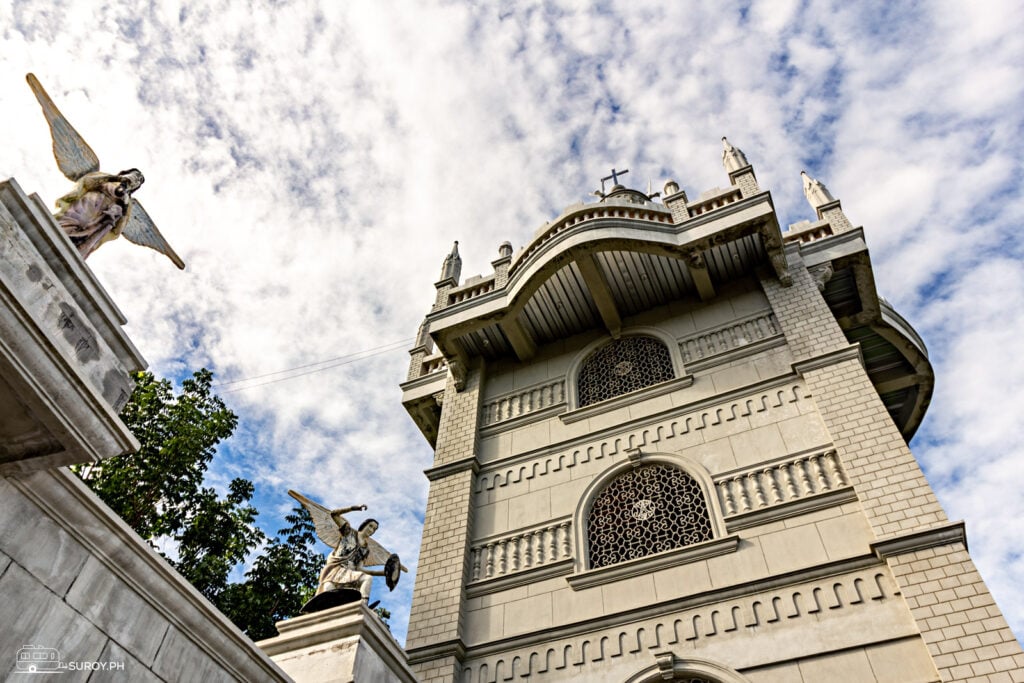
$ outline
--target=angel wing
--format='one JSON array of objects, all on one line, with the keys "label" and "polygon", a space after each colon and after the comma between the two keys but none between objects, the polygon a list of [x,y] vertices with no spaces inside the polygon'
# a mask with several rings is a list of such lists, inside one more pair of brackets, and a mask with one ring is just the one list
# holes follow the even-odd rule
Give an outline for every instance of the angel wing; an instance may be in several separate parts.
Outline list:
[{"label": "angel wing", "polygon": [[185,263],[174,251],[159,231],[146,211],[136,199],[132,198],[129,219],[122,232],[123,236],[135,244],[151,248],[169,257],[179,269],[185,269]]},{"label": "angel wing", "polygon": [[90,147],[66,119],[50,98],[34,74],[28,73],[26,79],[42,109],[50,129],[54,155],[61,172],[72,181],[77,181],[86,174],[99,170],[99,159]]},{"label": "angel wing", "polygon": [[[386,549],[371,537],[367,539],[368,543],[368,554],[363,563],[364,566],[372,567],[373,566],[384,566],[392,555],[390,551]],[[400,565],[402,571],[408,572],[408,570],[404,565]]]},{"label": "angel wing", "polygon": [[305,507],[312,517],[316,533],[319,539],[332,548],[336,547],[341,539],[341,533],[328,508],[313,501],[293,490],[288,490],[288,494],[298,501]]}]

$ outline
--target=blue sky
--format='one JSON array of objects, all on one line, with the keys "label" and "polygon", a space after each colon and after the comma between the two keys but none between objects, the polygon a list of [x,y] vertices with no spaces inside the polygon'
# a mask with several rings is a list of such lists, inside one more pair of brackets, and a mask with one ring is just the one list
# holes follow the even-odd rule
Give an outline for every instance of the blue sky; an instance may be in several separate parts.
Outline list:
[{"label": "blue sky", "polygon": [[[691,196],[728,182],[719,162],[722,134],[746,153],[785,224],[814,217],[801,192],[800,169],[824,181],[867,234],[879,289],[922,334],[932,354],[938,381],[929,414],[913,445],[951,518],[966,518],[972,554],[1018,636],[1024,633],[1024,449],[1020,416],[1024,386],[1024,266],[1020,247],[1024,54],[1024,5],[994,0],[968,11],[962,3],[724,2],[490,3],[168,2],[0,2],[0,126],[6,132],[0,171],[50,203],[69,186],[53,165],[47,129],[23,77],[33,70],[110,170],[139,166],[148,180],[137,196],[190,267],[182,274],[161,257],[119,242],[102,248],[89,263],[129,318],[128,331],[158,374],[175,377],[206,365],[225,383],[334,358],[410,338],[433,300],[433,283],[453,240],[459,239],[466,276],[486,271],[505,239],[517,248],[566,205],[586,199],[611,167],[629,168],[633,187],[675,179]],[[240,474],[254,480],[263,526],[276,531],[291,503],[284,491],[294,487],[332,506],[365,502],[382,524],[379,539],[415,567],[431,452],[398,402],[409,356],[402,349],[269,385],[265,378],[223,387],[241,425],[211,475],[219,482]],[[412,576],[381,598],[404,640]]]}]

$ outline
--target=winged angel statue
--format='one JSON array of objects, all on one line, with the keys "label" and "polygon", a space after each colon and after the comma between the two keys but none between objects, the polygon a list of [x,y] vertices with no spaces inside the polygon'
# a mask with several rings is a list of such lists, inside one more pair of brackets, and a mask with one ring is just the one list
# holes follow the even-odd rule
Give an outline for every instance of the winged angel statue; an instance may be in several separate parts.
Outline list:
[{"label": "winged angel statue", "polygon": [[50,129],[56,161],[61,173],[77,184],[72,191],[57,200],[55,217],[84,259],[99,246],[122,235],[134,243],[154,249],[168,256],[178,268],[184,269],[185,264],[163,237],[143,207],[132,195],[144,182],[143,174],[135,168],[113,174],[100,172],[98,157],[57,108],[35,76],[29,72],[26,79],[41,106]]},{"label": "winged angel statue", "polygon": [[[400,572],[409,570],[401,563],[397,554],[391,553],[371,538],[379,526],[377,520],[370,518],[363,521],[357,528],[353,528],[343,515],[354,511],[366,511],[366,504],[334,509],[329,509],[293,490],[287,492],[305,507],[312,517],[317,535],[321,541],[333,548],[320,574],[318,588],[313,598],[302,607],[302,612],[313,612],[360,599],[368,601],[373,576],[383,576],[389,589],[393,590],[400,578]],[[384,570],[367,568],[382,565]]]}]

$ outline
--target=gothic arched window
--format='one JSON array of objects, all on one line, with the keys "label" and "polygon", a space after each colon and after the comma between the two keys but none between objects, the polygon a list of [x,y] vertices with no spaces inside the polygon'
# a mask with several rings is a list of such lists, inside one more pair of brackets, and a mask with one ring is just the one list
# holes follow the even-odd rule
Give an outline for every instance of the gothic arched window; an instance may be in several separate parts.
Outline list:
[{"label": "gothic arched window", "polygon": [[578,406],[583,407],[623,394],[647,387],[674,378],[673,364],[668,347],[658,339],[645,336],[628,336],[611,342],[601,347],[587,358],[580,367],[577,382]]},{"label": "gothic arched window", "polygon": [[633,468],[613,479],[595,498],[589,512],[586,529],[589,552],[589,567],[595,569],[713,539],[712,527],[708,509],[701,487],[693,477],[678,467],[657,463]]}]

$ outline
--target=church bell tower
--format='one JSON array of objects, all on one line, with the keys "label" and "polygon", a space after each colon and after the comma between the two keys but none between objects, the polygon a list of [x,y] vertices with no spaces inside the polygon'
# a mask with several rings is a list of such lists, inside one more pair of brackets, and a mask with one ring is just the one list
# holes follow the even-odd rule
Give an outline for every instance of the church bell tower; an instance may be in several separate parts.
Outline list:
[{"label": "church bell tower", "polygon": [[461,280],[457,245],[444,262],[434,305],[419,330],[402,401],[435,452],[406,650],[412,667],[423,682],[496,683],[506,681],[700,681],[704,683],[1024,681],[1024,655],[968,555],[964,523],[948,520],[907,445],[924,417],[934,377],[923,340],[877,292],[863,230],[852,225],[826,186],[804,173],[804,191],[816,216],[781,232],[769,191],[762,190],[744,154],[723,138],[723,163],[730,183],[691,198],[671,180],[660,199],[622,185],[617,171],[596,202],[571,205],[517,252],[503,243],[490,275]]}]

